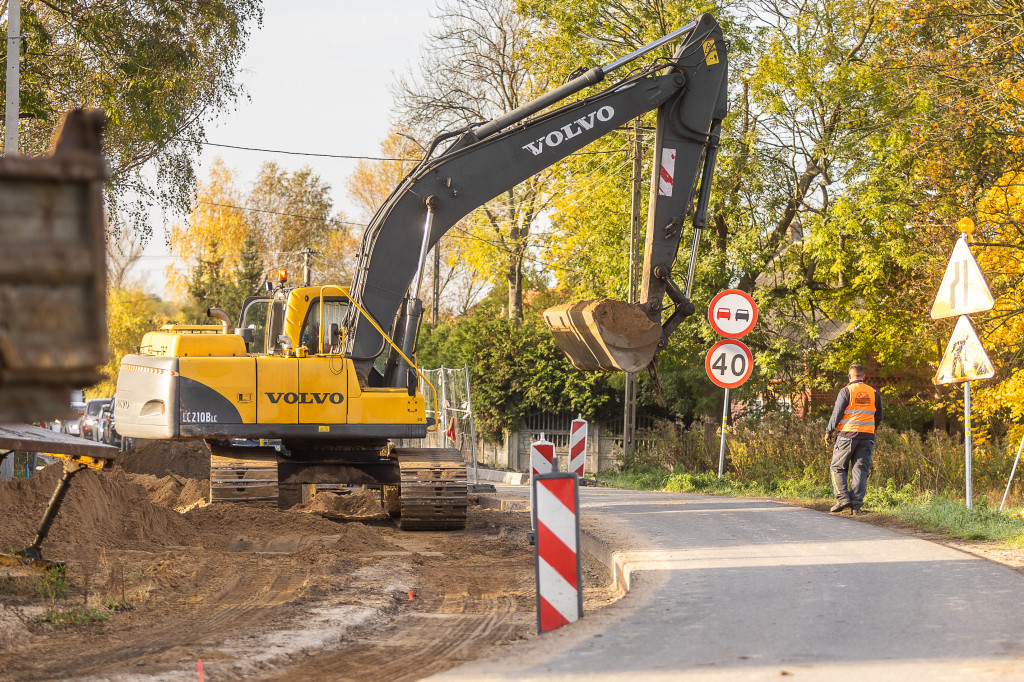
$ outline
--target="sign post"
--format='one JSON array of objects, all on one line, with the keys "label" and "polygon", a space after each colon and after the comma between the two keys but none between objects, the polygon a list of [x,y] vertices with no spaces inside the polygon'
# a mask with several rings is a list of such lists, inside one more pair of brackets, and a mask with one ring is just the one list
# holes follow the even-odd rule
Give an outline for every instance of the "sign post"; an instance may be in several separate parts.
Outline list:
[{"label": "sign post", "polygon": [[708,308],[708,319],[713,329],[726,339],[715,344],[706,356],[705,365],[707,374],[714,384],[725,388],[719,460],[718,478],[723,478],[724,472],[726,430],[728,422],[730,389],[739,386],[749,378],[753,365],[753,357],[748,347],[737,340],[751,331],[756,323],[758,314],[756,303],[750,295],[740,290],[732,289],[721,292],[715,296]]},{"label": "sign post", "polygon": [[967,315],[990,310],[994,305],[994,301],[978,265],[970,251],[967,240],[974,229],[974,222],[967,217],[957,222],[962,235],[957,241],[931,310],[932,320],[959,316],[933,381],[935,385],[964,383],[964,426],[966,494],[966,507],[972,509],[972,441],[970,381],[992,378],[994,369]]}]

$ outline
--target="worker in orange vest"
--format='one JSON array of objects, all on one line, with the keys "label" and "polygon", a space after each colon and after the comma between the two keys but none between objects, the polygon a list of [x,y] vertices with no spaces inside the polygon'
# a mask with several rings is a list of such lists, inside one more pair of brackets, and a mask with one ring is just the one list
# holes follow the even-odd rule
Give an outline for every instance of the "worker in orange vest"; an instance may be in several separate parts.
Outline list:
[{"label": "worker in orange vest", "polygon": [[849,508],[854,515],[861,513],[866,491],[877,427],[882,421],[882,404],[880,392],[864,383],[865,369],[863,365],[854,362],[849,368],[848,375],[850,383],[839,391],[832,415],[825,432],[825,443],[829,443],[834,432],[838,435],[833,448],[830,469],[833,488],[837,501],[829,511],[837,513]]}]

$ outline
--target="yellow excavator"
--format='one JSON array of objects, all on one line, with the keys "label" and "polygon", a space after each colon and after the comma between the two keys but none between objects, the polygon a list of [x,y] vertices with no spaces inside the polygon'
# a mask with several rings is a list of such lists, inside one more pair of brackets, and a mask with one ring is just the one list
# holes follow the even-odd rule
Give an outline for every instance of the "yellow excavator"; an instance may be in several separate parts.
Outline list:
[{"label": "yellow excavator", "polygon": [[[436,136],[419,165],[398,186],[377,211],[363,235],[356,274],[351,286],[280,286],[245,301],[236,324],[224,311],[210,310],[220,325],[169,325],[145,335],[138,352],[122,359],[115,399],[115,418],[121,435],[138,438],[207,439],[219,460],[264,458],[276,463],[279,507],[286,508],[302,500],[307,487],[318,482],[381,485],[386,509],[398,518],[402,529],[455,529],[464,527],[467,495],[465,466],[458,450],[394,447],[393,440],[421,438],[438,426],[427,417],[421,382],[427,381],[414,362],[423,305],[419,298],[426,256],[433,245],[465,215],[519,183],[646,112],[657,110],[656,144],[640,304],[609,300],[587,301],[549,309],[543,315],[558,343],[577,368],[635,372],[649,365],[677,325],[695,309],[688,299],[700,234],[704,224],[722,121],[727,112],[727,47],[715,18],[705,16],[608,65],[593,68],[523,106],[489,122]],[[662,45],[679,40],[674,56],[635,70],[598,93],[541,113]],[[694,234],[686,283],[680,288],[671,277],[687,215],[693,214]],[[237,447],[230,439],[281,439],[279,448]],[[662,301],[667,294],[673,307],[666,312]]]}]

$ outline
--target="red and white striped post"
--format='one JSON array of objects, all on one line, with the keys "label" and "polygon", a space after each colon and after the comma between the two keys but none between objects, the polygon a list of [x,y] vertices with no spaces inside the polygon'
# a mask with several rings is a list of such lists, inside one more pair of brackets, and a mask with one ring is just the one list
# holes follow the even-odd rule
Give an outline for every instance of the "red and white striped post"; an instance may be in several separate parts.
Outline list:
[{"label": "red and white striped post", "polygon": [[583,616],[580,552],[579,496],[579,478],[573,473],[551,473],[538,475],[532,482],[537,511],[536,566],[538,633],[548,632],[578,620]]},{"label": "red and white striped post", "polygon": [[536,476],[555,472],[555,447],[553,443],[545,440],[543,432],[540,440],[530,444],[530,490],[531,528],[535,531],[537,527],[536,518],[536,507],[533,482]]},{"label": "red and white striped post", "polygon": [[588,434],[588,424],[580,415],[577,419],[572,421],[569,442],[569,458],[568,471],[575,474],[582,479],[585,471],[585,464]]}]

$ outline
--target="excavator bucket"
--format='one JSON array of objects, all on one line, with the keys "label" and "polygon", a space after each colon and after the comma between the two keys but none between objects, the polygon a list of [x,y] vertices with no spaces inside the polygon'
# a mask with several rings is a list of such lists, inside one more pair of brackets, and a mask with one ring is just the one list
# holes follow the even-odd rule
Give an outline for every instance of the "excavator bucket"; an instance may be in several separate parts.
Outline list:
[{"label": "excavator bucket", "polygon": [[649,319],[639,306],[614,299],[596,299],[556,306],[543,311],[543,317],[555,340],[576,368],[584,370],[595,370],[637,372],[648,366],[655,356],[662,333],[662,327]]}]

